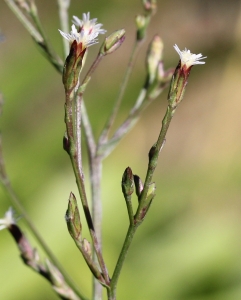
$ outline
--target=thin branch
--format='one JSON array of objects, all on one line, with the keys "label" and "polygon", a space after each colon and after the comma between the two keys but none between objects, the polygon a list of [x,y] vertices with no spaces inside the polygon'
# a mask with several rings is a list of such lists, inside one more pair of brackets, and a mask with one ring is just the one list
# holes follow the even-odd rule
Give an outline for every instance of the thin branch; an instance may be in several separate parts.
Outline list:
[{"label": "thin branch", "polygon": [[[59,11],[60,25],[62,31],[64,32],[68,32],[69,30],[69,22],[68,11],[70,3],[70,0],[58,0]],[[63,41],[64,56],[67,57],[67,56],[69,52],[69,43],[67,39],[62,39]]]},{"label": "thin branch", "polygon": [[44,41],[43,37],[41,35],[26,17],[16,4],[14,0],[5,0],[6,3],[12,11],[22,24],[27,30],[37,43],[42,44]]},{"label": "thin branch", "polygon": [[90,153],[89,155],[94,156],[96,152],[96,144],[95,142],[93,133],[91,125],[89,121],[88,114],[83,100],[82,103],[81,112],[82,122],[86,139],[87,147],[87,148]]},{"label": "thin branch", "polygon": [[[75,97],[80,97],[80,101],[82,101],[82,94],[74,95],[72,89],[68,90],[67,88],[66,93],[65,116],[65,120],[69,146],[68,154],[69,154],[73,168],[81,200],[89,230],[96,254],[98,258],[98,261],[104,277],[106,281],[106,285],[109,285],[109,278],[108,273],[102,254],[100,245],[95,232],[94,226],[90,212],[87,198],[82,170],[82,166],[79,166],[79,162],[81,158],[78,158],[78,154],[76,137],[79,135],[80,127],[74,125],[74,121],[72,111],[73,110],[80,115],[80,110],[76,109],[76,105],[77,101],[75,101]],[[79,120],[80,116],[77,117]]]},{"label": "thin branch", "polygon": [[153,154],[148,156],[150,157],[145,181],[143,190],[140,197],[139,201],[139,205],[135,216],[134,223],[130,223],[129,229],[128,229],[124,243],[117,262],[112,278],[111,283],[110,290],[107,291],[108,295],[108,300],[116,300],[116,290],[119,277],[127,254],[133,239],[135,233],[137,229],[143,220],[143,216],[142,212],[143,206],[147,197],[148,190],[158,161],[159,154],[161,149],[164,144],[166,135],[173,116],[175,112],[175,108],[168,105],[167,110],[162,122],[162,127],[158,138],[156,144],[152,148]]}]

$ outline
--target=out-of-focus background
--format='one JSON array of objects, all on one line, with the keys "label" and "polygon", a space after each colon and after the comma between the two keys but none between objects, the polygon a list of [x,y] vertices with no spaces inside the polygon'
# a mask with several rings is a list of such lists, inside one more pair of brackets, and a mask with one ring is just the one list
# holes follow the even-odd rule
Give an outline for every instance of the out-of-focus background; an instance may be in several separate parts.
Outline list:
[{"label": "out-of-focus background", "polygon": [[[166,68],[175,67],[179,58],[172,45],[177,44],[182,50],[186,47],[194,53],[201,53],[207,57],[205,65],[195,66],[192,70],[184,100],[178,108],[167,136],[167,142],[160,156],[159,164],[154,177],[157,187],[157,195],[144,223],[138,230],[121,275],[118,290],[118,299],[157,300],[234,300],[241,299],[241,48],[241,18],[240,1],[169,0],[158,2],[158,10],[151,23],[144,47],[138,57],[116,126],[122,122],[134,102],[143,83],[145,75],[145,51],[154,34],[160,34],[164,43],[164,59]],[[8,173],[15,191],[38,228],[58,258],[79,284],[86,296],[91,294],[91,276],[67,231],[64,216],[70,191],[77,192],[68,156],[62,149],[62,138],[64,131],[64,96],[61,77],[39,52],[29,35],[3,1],[0,1],[0,29],[6,40],[0,44],[0,90],[4,98],[4,108],[1,120],[4,154]],[[135,173],[144,179],[147,163],[147,153],[157,137],[166,106],[167,90],[143,113],[141,120],[104,163],[103,174],[103,233],[104,255],[111,275],[128,226],[128,218],[120,184],[124,169],[129,165]],[[104,59],[94,75],[86,93],[85,100],[96,136],[101,131],[118,91],[135,38],[135,16],[142,11],[141,0],[121,0],[81,1],[73,0],[70,9],[70,15],[82,17],[82,13],[90,11],[92,19],[96,16],[108,33],[121,28],[126,28],[126,41],[118,51]],[[19,252],[7,230],[0,231],[0,299],[12,300],[21,299],[31,300],[58,299],[45,280],[23,265],[19,257]],[[59,25],[56,1],[36,1],[45,30],[56,51],[62,56],[62,39],[57,30]],[[6,195],[0,191],[0,218],[11,205]],[[22,219],[19,223],[34,246],[39,247],[25,226]],[[99,46],[95,45],[89,51],[87,66],[97,53]],[[88,177],[87,166],[85,162],[86,181]],[[84,234],[88,237],[85,223]],[[40,251],[42,260],[45,255]]]}]

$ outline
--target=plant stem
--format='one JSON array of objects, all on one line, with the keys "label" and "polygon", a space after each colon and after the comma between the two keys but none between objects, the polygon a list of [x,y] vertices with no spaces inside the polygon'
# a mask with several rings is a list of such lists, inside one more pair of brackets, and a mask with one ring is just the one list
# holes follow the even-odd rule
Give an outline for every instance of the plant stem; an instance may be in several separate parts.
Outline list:
[{"label": "plant stem", "polygon": [[116,289],[120,273],[127,254],[135,233],[139,225],[142,223],[143,219],[140,218],[141,214],[141,211],[143,207],[142,203],[143,203],[147,196],[148,189],[152,179],[158,160],[159,154],[161,149],[164,144],[166,135],[168,129],[176,108],[174,108],[168,105],[167,110],[163,119],[162,123],[162,127],[156,143],[154,146],[154,152],[150,158],[149,162],[145,181],[143,190],[141,194],[140,203],[138,207],[137,212],[135,216],[134,224],[130,224],[124,243],[117,262],[111,281],[110,290],[107,291],[108,295],[108,300],[116,300]]},{"label": "plant stem", "polygon": [[58,71],[62,73],[63,69],[63,64],[62,60],[58,57],[52,49],[52,46],[47,41],[45,38],[40,21],[39,22],[38,16],[31,14],[30,14],[37,27],[37,30],[32,24],[26,17],[13,0],[5,0],[6,3],[19,20],[27,30],[33,38],[37,44],[44,52],[47,58],[51,63]]},{"label": "plant stem", "polygon": [[[101,193],[101,189],[102,167],[102,159],[99,157],[91,157],[89,161],[90,161],[90,178],[91,184],[92,206],[92,215],[96,236],[99,243],[100,251],[102,250],[102,231],[101,233],[102,225],[102,214]],[[99,283],[94,277],[93,279],[93,298],[94,300],[98,300],[102,298],[102,287]],[[97,262],[98,259],[95,253],[93,257],[94,262]]]},{"label": "plant stem", "polygon": [[148,192],[149,186],[152,180],[153,175],[158,162],[158,158],[161,150],[165,142],[166,135],[173,116],[175,112],[176,108],[175,108],[168,104],[168,106],[164,117],[162,121],[162,127],[159,135],[157,141],[151,150],[152,154],[149,153],[149,162],[145,180],[144,187],[142,191],[141,196],[139,200],[139,204],[135,218],[135,219],[137,223],[141,223],[142,219],[140,218],[142,209]]},{"label": "plant stem", "polygon": [[[80,125],[81,115],[81,111],[76,106],[80,106],[83,99],[82,94],[77,95],[73,96],[71,90],[66,92],[65,117],[66,128],[69,144],[69,148],[68,152],[70,157],[74,172],[76,181],[85,215],[89,230],[92,240],[94,248],[102,273],[107,285],[109,285],[109,278],[107,269],[103,258],[99,241],[96,235],[95,229],[89,207],[86,194],[84,182],[84,177],[82,172],[82,168],[81,157],[78,157],[81,155],[80,146],[81,148],[80,142],[81,130]],[[76,114],[73,116],[72,110]]]},{"label": "plant stem", "polygon": [[14,0],[5,0],[6,3],[15,15],[27,30],[37,43],[43,43],[44,39],[43,38],[40,34],[26,17],[16,4]]},{"label": "plant stem", "polygon": [[[59,12],[60,23],[61,29],[63,32],[67,32],[69,31],[68,16],[68,9],[70,4],[70,0],[58,0]],[[64,55],[66,58],[69,52],[69,43],[67,39],[61,39],[63,40]]]},{"label": "plant stem", "polygon": [[[87,145],[89,160],[90,177],[91,187],[92,212],[92,217],[97,239],[98,239],[99,243],[100,251],[102,247],[102,237],[101,230],[102,216],[101,193],[102,164],[102,160],[101,157],[96,157],[96,146],[93,135],[91,126],[88,121],[87,110],[86,112],[85,106],[82,106],[82,118]],[[102,287],[97,280],[93,277],[93,299],[98,300],[102,298]],[[93,250],[93,259],[96,264],[97,262],[97,256]]]},{"label": "plant stem", "polygon": [[126,237],[121,251],[115,268],[111,281],[110,290],[107,291],[108,296],[108,300],[116,300],[116,290],[118,281],[124,262],[129,249],[133,239],[135,233],[138,227],[138,225],[130,225],[126,235]]}]

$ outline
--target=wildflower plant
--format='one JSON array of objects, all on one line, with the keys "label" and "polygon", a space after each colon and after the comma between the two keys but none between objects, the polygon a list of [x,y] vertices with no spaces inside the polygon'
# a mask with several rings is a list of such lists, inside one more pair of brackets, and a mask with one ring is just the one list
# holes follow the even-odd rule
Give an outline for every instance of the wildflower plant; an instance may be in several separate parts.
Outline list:
[{"label": "wildflower plant", "polygon": [[[98,66],[105,56],[113,53],[121,46],[125,39],[125,29],[120,29],[108,35],[96,18],[91,19],[89,12],[82,15],[82,20],[74,15],[70,31],[68,31],[68,9],[70,1],[58,1],[60,13],[61,26],[59,30],[63,43],[66,55],[64,61],[57,55],[45,35],[39,18],[37,6],[33,0],[25,1],[4,0],[27,29],[48,60],[62,76],[65,98],[65,119],[66,130],[63,136],[63,147],[70,159],[78,188],[79,196],[70,193],[65,215],[65,221],[70,235],[83,257],[93,276],[93,294],[91,299],[102,299],[102,290],[105,289],[109,300],[117,300],[117,290],[118,280],[127,254],[137,230],[144,220],[156,195],[156,186],[152,179],[158,163],[158,159],[165,142],[168,129],[177,107],[182,101],[192,66],[205,63],[201,54],[195,55],[186,49],[182,51],[174,44],[174,48],[180,57],[176,69],[165,70],[163,60],[163,43],[159,35],[155,35],[150,43],[146,57],[146,73],[143,86],[132,108],[124,121],[111,136],[110,133],[119,110],[121,103],[132,69],[136,56],[142,45],[150,22],[157,9],[156,0],[143,0],[144,14],[136,16],[136,42],[119,93],[109,117],[98,138],[94,138],[91,123],[88,116],[84,98],[86,90],[91,83],[91,77]],[[141,114],[169,85],[167,108],[156,142],[150,147],[146,174],[143,180],[128,167],[123,171],[121,186],[129,219],[129,226],[113,274],[109,273],[102,250],[101,224],[102,220],[101,188],[102,168],[103,161],[113,150],[121,139],[131,130],[138,120]],[[35,227],[12,188],[5,169],[2,153],[2,147],[0,143],[0,174],[2,186],[10,197],[12,205],[25,221],[29,229],[34,235],[47,256],[45,263],[41,263],[37,250],[32,247],[16,221],[13,209],[9,209],[0,221],[0,230],[6,228],[12,235],[18,247],[24,263],[49,281],[57,294],[62,299],[83,300],[90,299],[83,295],[82,288],[76,285],[60,264]],[[88,162],[90,174],[91,200],[87,196],[83,169],[81,136],[83,131],[86,138],[86,145],[88,153]],[[102,34],[103,41],[98,53],[89,69],[80,80],[89,47],[99,43]],[[83,236],[82,229],[83,225],[80,216],[80,202],[82,207],[90,234],[91,242]],[[138,204],[135,210],[133,202],[136,196]]]}]

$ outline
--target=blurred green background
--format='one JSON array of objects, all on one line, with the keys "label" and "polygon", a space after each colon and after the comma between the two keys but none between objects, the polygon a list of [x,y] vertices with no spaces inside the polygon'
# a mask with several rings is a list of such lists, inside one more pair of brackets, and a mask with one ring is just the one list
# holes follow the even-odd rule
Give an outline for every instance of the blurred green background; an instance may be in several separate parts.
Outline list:
[{"label": "blurred green background", "polygon": [[[133,72],[116,126],[124,119],[133,104],[144,81],[145,67],[144,61],[147,45],[155,34],[159,34],[165,43],[164,58],[166,68],[175,67],[178,62],[178,56],[172,46],[176,43],[181,50],[186,47],[194,53],[201,53],[208,57],[205,65],[193,67],[184,100],[178,109],[168,132],[166,144],[162,152],[154,178],[157,186],[157,195],[145,221],[138,231],[131,248],[121,275],[118,288],[118,299],[157,300],[241,300],[241,158],[240,154],[241,138],[241,13],[239,0],[226,1],[190,0],[158,1],[158,11],[151,24],[146,41]],[[3,94],[5,103],[1,123],[5,159],[8,173],[14,188],[38,228],[58,258],[79,284],[86,296],[91,294],[91,276],[67,231],[64,216],[70,191],[77,192],[68,156],[62,149],[62,138],[64,131],[64,94],[60,76],[39,52],[27,32],[2,0],[0,6],[0,28],[6,39],[0,45],[0,90]],[[128,217],[120,186],[122,172],[129,165],[134,173],[144,178],[147,164],[147,153],[157,137],[166,105],[167,90],[147,109],[136,126],[104,162],[103,175],[103,234],[104,254],[109,270],[112,274],[128,225]],[[141,0],[73,1],[70,8],[70,16],[76,15],[81,18],[83,12],[91,11],[91,18],[97,17],[109,34],[116,29],[125,28],[127,33],[125,42],[117,52],[105,58],[94,75],[85,96],[86,103],[96,136],[100,132],[117,93],[135,38],[134,16],[142,12]],[[0,299],[14,300],[19,299],[58,299],[47,282],[24,265],[20,260],[18,250],[6,229],[0,232]],[[57,30],[59,25],[56,1],[36,1],[47,34],[57,52],[62,55],[62,39]],[[0,190],[0,218],[10,206],[9,198]],[[25,231],[33,246],[39,247],[22,220],[18,223]],[[88,59],[89,64],[98,51],[98,45],[91,47]],[[88,177],[87,166],[85,162],[86,181]],[[88,236],[85,223],[84,235]]]}]

